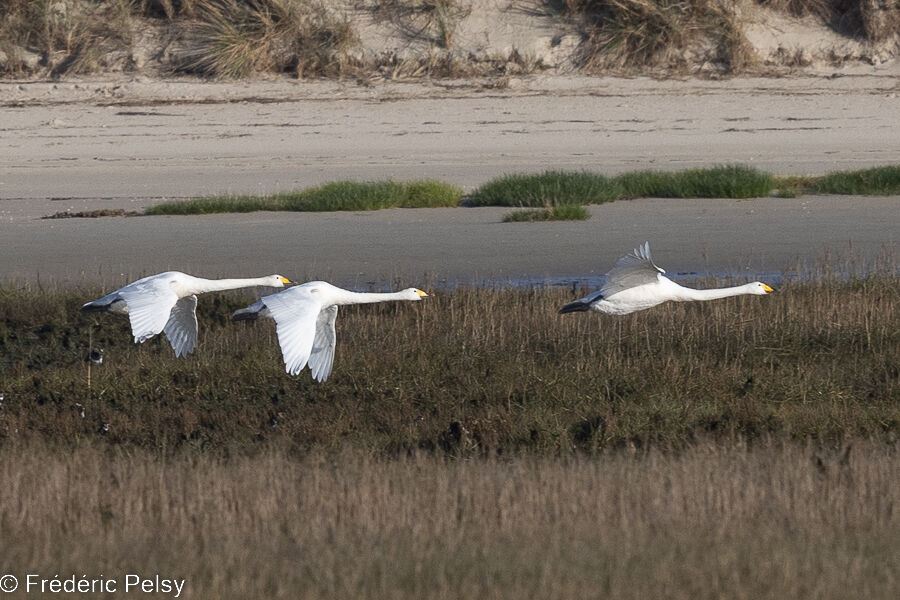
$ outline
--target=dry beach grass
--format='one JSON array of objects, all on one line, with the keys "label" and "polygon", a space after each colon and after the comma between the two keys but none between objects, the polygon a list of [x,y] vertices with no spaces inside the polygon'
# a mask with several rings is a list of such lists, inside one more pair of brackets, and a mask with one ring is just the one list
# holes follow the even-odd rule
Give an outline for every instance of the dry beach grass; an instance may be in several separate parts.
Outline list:
[{"label": "dry beach grass", "polygon": [[[818,45],[789,38],[776,50],[755,44],[751,32],[759,23],[776,18],[788,20],[824,41],[833,50],[815,58],[838,64],[845,59],[870,60],[884,52],[895,56],[900,7],[890,0],[635,0],[545,0],[498,3],[475,0],[380,0],[333,2],[306,0],[97,0],[2,0],[0,15],[0,76],[59,76],[83,73],[152,71],[189,73],[220,78],[241,78],[276,72],[301,78],[332,77],[380,78],[495,76],[500,87],[508,84],[508,76],[561,67],[596,73],[678,73],[739,74],[811,62],[809,56],[822,53]],[[504,29],[528,31],[514,35],[497,33]],[[472,40],[498,38],[489,46]],[[857,48],[848,52],[846,41]]]},{"label": "dry beach grass", "polygon": [[702,443],[675,455],[652,451],[565,458],[526,456],[458,461],[420,453],[390,461],[359,452],[313,453],[300,459],[277,447],[253,456],[182,455],[165,460],[149,450],[124,450],[92,442],[64,454],[43,447],[8,445],[0,471],[0,517],[4,542],[3,568],[53,575],[138,572],[186,579],[184,598],[263,598],[685,598],[893,598],[897,583],[897,540],[900,533],[896,447],[860,441],[833,453],[802,445],[762,442],[751,447]]}]

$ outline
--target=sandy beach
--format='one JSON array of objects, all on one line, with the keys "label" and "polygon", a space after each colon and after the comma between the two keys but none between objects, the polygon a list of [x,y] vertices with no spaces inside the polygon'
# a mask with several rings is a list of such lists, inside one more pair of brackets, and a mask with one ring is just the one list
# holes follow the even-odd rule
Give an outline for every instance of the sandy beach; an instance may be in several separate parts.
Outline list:
[{"label": "sandy beach", "polygon": [[817,197],[734,200],[639,200],[592,207],[589,222],[505,225],[499,221],[507,209],[443,209],[334,214],[271,214],[47,220],[40,217],[62,211],[112,207],[138,210],[161,200],[219,193],[266,193],[294,189],[339,179],[437,178],[469,189],[499,174],[549,169],[589,169],[611,174],[645,168],[671,169],[739,162],[780,174],[818,174],[833,170],[896,163],[900,154],[900,83],[896,69],[868,70],[854,75],[712,81],[558,77],[513,79],[505,90],[478,83],[383,83],[372,87],[340,82],[301,83],[283,80],[248,83],[198,83],[194,80],[126,79],[0,84],[3,135],[0,141],[0,235],[6,259],[0,266],[0,280],[120,283],[126,279],[165,269],[179,269],[209,276],[277,272],[296,277],[327,277],[344,284],[364,285],[395,276],[466,282],[491,279],[597,276],[637,243],[649,239],[660,264],[674,271],[727,273],[779,271],[849,247],[867,259],[898,240],[898,198]]}]

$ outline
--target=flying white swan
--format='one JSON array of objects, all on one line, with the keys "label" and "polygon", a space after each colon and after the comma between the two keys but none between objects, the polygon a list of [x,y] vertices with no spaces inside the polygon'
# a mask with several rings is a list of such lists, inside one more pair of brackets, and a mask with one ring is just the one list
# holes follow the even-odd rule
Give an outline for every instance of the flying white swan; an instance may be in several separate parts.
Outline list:
[{"label": "flying white swan", "polygon": [[605,282],[601,290],[592,293],[587,296],[564,305],[559,312],[566,313],[593,310],[607,314],[622,315],[641,310],[647,309],[667,301],[699,301],[716,299],[739,295],[764,295],[775,290],[762,282],[755,282],[733,287],[699,290],[684,287],[663,276],[664,270],[658,267],[652,260],[648,241],[631,253],[619,259],[614,268],[605,275]]},{"label": "flying white swan", "polygon": [[193,351],[197,342],[198,325],[196,316],[197,294],[216,291],[230,290],[254,286],[283,287],[291,282],[283,276],[275,275],[257,278],[212,280],[194,277],[180,272],[172,271],[145,277],[129,284],[99,299],[84,304],[80,310],[87,312],[99,312],[106,311],[128,314],[135,343],[141,343],[161,332],[165,333],[177,357],[183,356]]},{"label": "flying white swan", "polygon": [[254,320],[260,317],[268,317],[276,320],[276,329],[284,360],[286,373],[296,376],[308,363],[314,379],[324,382],[332,371],[335,343],[335,322],[339,305],[370,303],[399,300],[418,301],[428,295],[423,291],[413,288],[391,293],[359,293],[343,289],[322,281],[314,281],[299,285],[278,293],[264,297],[248,307],[234,312],[233,320]]}]

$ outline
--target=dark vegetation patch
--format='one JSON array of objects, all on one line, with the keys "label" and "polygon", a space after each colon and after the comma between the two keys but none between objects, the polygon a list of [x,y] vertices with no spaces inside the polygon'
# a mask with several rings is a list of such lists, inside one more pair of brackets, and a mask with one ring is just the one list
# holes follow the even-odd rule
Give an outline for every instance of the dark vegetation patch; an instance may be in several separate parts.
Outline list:
[{"label": "dark vegetation patch", "polygon": [[510,212],[503,216],[503,222],[529,222],[550,221],[573,220],[585,220],[589,219],[590,215],[584,207],[576,204],[562,204],[544,208],[522,210]]},{"label": "dark vegetation patch", "polygon": [[[127,319],[111,314],[80,314],[79,305],[110,290],[60,290],[0,287],[0,445],[27,438],[63,446],[93,439],[123,447],[254,452],[276,442],[298,450],[356,448],[389,455],[415,450],[493,454],[526,451],[552,455],[629,447],[682,448],[701,438],[753,440],[768,436],[798,440],[893,439],[900,423],[900,284],[893,265],[883,273],[842,282],[829,279],[783,285],[779,294],[763,297],[741,297],[706,303],[671,304],[620,318],[596,315],[557,315],[557,308],[574,296],[570,290],[457,289],[417,303],[342,308],[334,372],[326,385],[314,384],[307,370],[295,378],[285,374],[272,322],[231,323],[230,314],[253,299],[231,294],[201,296],[198,311],[201,333],[198,351],[178,361],[161,335],[142,345],[133,345]],[[92,348],[103,349],[103,363],[92,365],[86,361]]]},{"label": "dark vegetation patch", "polygon": [[135,211],[128,211],[124,209],[96,209],[98,210],[80,211],[62,211],[43,217],[45,219],[87,218],[114,217],[140,216],[142,213]]}]

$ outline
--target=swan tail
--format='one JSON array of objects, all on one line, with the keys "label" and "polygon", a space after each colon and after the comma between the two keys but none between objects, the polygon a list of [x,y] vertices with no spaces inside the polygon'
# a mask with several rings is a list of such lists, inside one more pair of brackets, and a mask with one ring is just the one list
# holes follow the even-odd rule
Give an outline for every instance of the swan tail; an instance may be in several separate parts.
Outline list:
[{"label": "swan tail", "polygon": [[234,312],[232,316],[232,321],[254,321],[261,317],[268,316],[268,311],[263,302],[258,300],[257,302],[245,308],[239,309]]},{"label": "swan tail", "polygon": [[90,302],[85,304],[81,307],[81,311],[86,313],[93,312],[104,312],[109,310],[109,304],[98,304],[94,302]]},{"label": "swan tail", "polygon": [[577,300],[566,304],[559,310],[559,314],[565,314],[575,312],[580,312],[589,311],[591,307],[591,303],[581,300]]},{"label": "swan tail", "polygon": [[248,308],[243,308],[245,309],[240,309],[234,312],[232,316],[232,321],[254,321],[258,319],[259,315],[258,311],[253,311]]},{"label": "swan tail", "polygon": [[86,303],[81,307],[81,311],[86,313],[95,312],[119,312],[128,313],[127,304],[117,295],[112,294],[102,298]]}]

